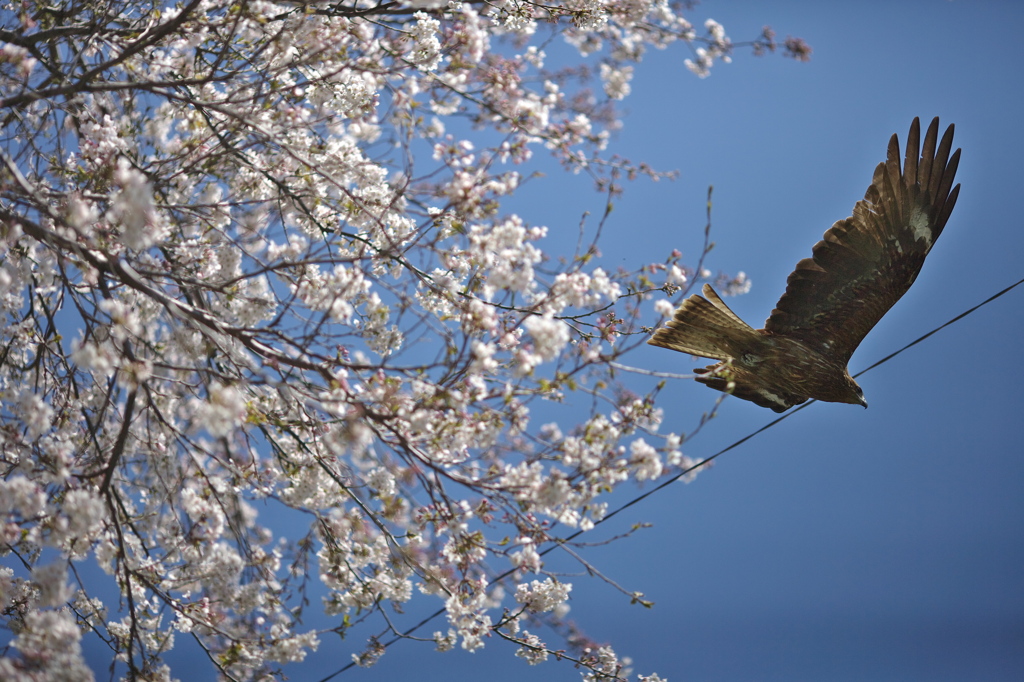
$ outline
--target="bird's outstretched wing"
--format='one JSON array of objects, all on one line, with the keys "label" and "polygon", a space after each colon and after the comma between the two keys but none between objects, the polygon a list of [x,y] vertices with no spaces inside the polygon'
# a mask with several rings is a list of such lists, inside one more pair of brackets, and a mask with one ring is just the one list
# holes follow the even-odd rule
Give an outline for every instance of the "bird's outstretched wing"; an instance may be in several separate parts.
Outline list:
[{"label": "bird's outstretched wing", "polygon": [[801,260],[787,280],[787,288],[766,322],[766,331],[799,339],[825,355],[845,365],[864,337],[914,282],[932,245],[941,233],[956,202],[960,186],[952,187],[961,150],[950,153],[955,126],[950,125],[937,144],[938,118],[933,119],[920,145],[920,121],[915,117],[908,135],[906,157],[901,171],[898,137],[894,134],[889,143],[886,161],[878,165],[864,199],[856,203],[852,216],[834,224],[813,248],[813,257]]}]

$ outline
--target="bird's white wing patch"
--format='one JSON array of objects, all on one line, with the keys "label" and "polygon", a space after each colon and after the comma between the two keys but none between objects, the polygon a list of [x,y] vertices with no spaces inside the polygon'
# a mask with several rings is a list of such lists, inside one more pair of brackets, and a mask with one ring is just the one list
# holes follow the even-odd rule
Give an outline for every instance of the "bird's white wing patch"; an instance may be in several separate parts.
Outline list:
[{"label": "bird's white wing patch", "polygon": [[776,394],[762,387],[755,389],[760,396],[773,403],[781,407],[789,407],[789,404]]},{"label": "bird's white wing patch", "polygon": [[925,242],[926,251],[931,247],[933,239],[933,232],[931,222],[928,217],[927,213],[916,208],[912,213],[910,219],[910,224],[915,240],[919,241],[924,240]]}]

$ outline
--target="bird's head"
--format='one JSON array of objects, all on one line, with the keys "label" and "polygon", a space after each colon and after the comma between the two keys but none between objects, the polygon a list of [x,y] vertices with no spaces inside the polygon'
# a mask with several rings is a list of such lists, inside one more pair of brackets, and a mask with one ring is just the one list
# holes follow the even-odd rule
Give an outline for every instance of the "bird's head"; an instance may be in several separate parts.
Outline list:
[{"label": "bird's head", "polygon": [[868,407],[863,391],[853,378],[847,373],[845,377],[846,381],[846,388],[843,402],[851,404],[856,404],[861,405],[866,408]]}]

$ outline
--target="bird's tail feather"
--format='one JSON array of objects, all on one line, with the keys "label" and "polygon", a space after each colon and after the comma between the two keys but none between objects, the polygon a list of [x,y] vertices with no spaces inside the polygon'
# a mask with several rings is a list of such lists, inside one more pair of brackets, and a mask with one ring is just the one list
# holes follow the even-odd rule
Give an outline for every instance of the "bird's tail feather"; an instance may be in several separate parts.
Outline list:
[{"label": "bird's tail feather", "polygon": [[676,311],[673,319],[664,327],[656,331],[649,344],[699,356],[721,360],[737,357],[757,332],[730,310],[709,284],[705,284],[702,290],[704,297],[695,294],[686,299]]}]

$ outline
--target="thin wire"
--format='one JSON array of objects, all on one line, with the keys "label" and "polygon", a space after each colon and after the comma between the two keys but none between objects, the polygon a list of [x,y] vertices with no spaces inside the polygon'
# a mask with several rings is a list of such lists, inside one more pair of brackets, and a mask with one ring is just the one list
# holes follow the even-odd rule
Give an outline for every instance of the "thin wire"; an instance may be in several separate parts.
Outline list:
[{"label": "thin wire", "polygon": [[[692,465],[648,491],[636,497],[602,518],[594,524],[596,526],[703,466],[723,454],[735,448],[814,403],[817,400],[811,400],[777,418],[737,441],[708,457]],[[867,367],[854,375],[854,379],[883,364],[949,326],[1009,292],[1024,282],[1023,278],[962,313]],[[584,531],[578,531],[568,537],[554,542],[567,542],[579,536]],[[540,554],[551,551],[552,546]]]},{"label": "thin wire", "polygon": [[[595,527],[606,522],[615,516],[705,465],[720,456],[732,450],[816,402],[811,400],[776,418],[763,426],[715,453],[684,469],[655,487],[632,499],[593,523]],[[1023,278],[911,342],[857,373],[854,377],[858,377],[885,363],[940,331],[1006,294],[1024,282]],[[402,634],[396,635],[382,645],[386,648],[414,632],[432,620],[444,614],[447,609],[441,608],[425,618]],[[551,539],[552,545],[538,554],[543,556],[583,534],[584,530],[579,530],[564,538]],[[513,568],[505,571],[491,580],[490,585],[500,582],[517,570]],[[319,681],[325,682],[355,666],[355,661]]]}]

